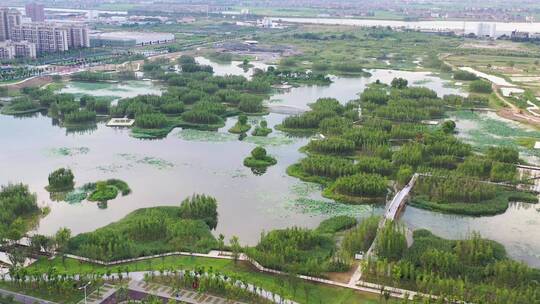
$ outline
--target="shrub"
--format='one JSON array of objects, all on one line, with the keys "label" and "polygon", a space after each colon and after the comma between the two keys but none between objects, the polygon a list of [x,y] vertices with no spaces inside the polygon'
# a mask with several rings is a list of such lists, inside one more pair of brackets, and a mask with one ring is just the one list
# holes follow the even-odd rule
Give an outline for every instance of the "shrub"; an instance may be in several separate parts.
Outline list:
[{"label": "shrub", "polygon": [[191,111],[184,112],[181,116],[184,121],[192,123],[203,124],[217,124],[221,122],[222,122],[222,118],[215,114],[206,111],[198,110],[189,110]]},{"label": "shrub", "polygon": [[350,196],[367,197],[378,197],[383,196],[387,193],[387,189],[388,183],[386,179],[378,174],[373,174],[359,173],[354,175],[338,178],[332,186],[334,192],[341,194]]},{"label": "shrub", "polygon": [[469,89],[471,92],[478,93],[485,93],[487,94],[492,93],[492,86],[490,82],[482,80],[475,80],[469,84]]},{"label": "shrub", "polygon": [[500,162],[509,163],[515,164],[519,162],[519,152],[515,149],[508,147],[489,147],[486,156],[491,160]]},{"label": "shrub", "polygon": [[262,120],[259,125],[260,126],[256,126],[252,133],[253,136],[266,136],[271,133],[272,133],[272,129],[267,127],[267,123],[266,120]]},{"label": "shrub", "polygon": [[474,74],[467,71],[459,70],[458,70],[454,72],[453,77],[455,80],[470,81],[478,80],[478,77]]},{"label": "shrub", "polygon": [[160,106],[161,113],[162,112],[166,114],[179,114],[183,112],[185,107],[184,108],[184,104],[181,102],[169,102]]},{"label": "shrub", "polygon": [[96,118],[96,112],[92,111],[84,110],[80,110],[76,111],[65,114],[64,118],[64,122],[74,124],[95,122]]},{"label": "shrub", "polygon": [[150,113],[146,114],[141,114],[136,116],[135,121],[135,126],[146,129],[159,129],[167,127],[169,123],[167,118],[164,114],[158,113]]},{"label": "shrub", "polygon": [[238,105],[238,109],[243,112],[248,113],[261,113],[263,110],[262,101],[258,99],[242,99]]},{"label": "shrub", "polygon": [[309,151],[326,154],[352,154],[355,150],[355,145],[353,141],[341,138],[333,137],[320,140],[311,140],[307,147]]}]

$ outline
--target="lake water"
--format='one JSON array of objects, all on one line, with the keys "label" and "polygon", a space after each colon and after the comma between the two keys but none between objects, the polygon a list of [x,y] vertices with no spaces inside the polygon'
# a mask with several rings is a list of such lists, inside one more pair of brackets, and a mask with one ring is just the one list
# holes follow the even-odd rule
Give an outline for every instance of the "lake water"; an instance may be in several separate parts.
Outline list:
[{"label": "lake water", "polygon": [[[351,215],[359,218],[382,213],[382,207],[369,205],[355,206],[334,203],[321,197],[320,187],[288,176],[285,169],[304,156],[298,151],[309,139],[289,137],[275,130],[268,138],[249,137],[240,143],[236,136],[226,132],[237,120],[229,118],[225,127],[216,132],[206,132],[176,129],[162,140],[142,140],[131,137],[128,129],[109,128],[100,122],[94,130],[73,133],[59,127],[50,118],[40,115],[24,118],[0,115],[0,135],[3,145],[0,155],[0,183],[21,182],[28,184],[31,190],[37,193],[40,205],[50,207],[51,213],[41,220],[37,233],[51,234],[61,227],[69,227],[74,234],[93,230],[120,219],[130,212],[139,208],[167,205],[177,205],[186,197],[194,193],[206,193],[218,199],[219,223],[215,233],[222,233],[228,237],[238,235],[243,244],[255,245],[262,231],[293,226],[316,227],[323,219],[337,215]],[[408,207],[402,220],[415,228],[427,228],[444,237],[466,237],[468,232],[474,230],[505,245],[511,255],[540,267],[540,214],[533,205],[512,206],[504,215],[479,218],[443,215]],[[367,84],[378,79],[388,84],[394,77],[404,77],[412,84],[430,87],[440,94],[461,94],[459,89],[449,87],[447,82],[427,73],[383,70],[371,70],[371,77],[331,77],[335,81],[329,86],[304,86],[273,95],[268,103],[307,109],[307,105],[321,97],[335,97],[343,103],[356,98]],[[102,179],[117,178],[125,180],[133,190],[132,194],[109,201],[107,209],[101,209],[93,202],[72,203],[52,201],[45,189],[48,174],[59,167],[70,167],[76,176],[76,186]],[[74,82],[67,85],[63,92],[121,97],[129,97],[141,94],[159,94],[162,89],[157,83],[148,81],[136,81],[116,84],[93,84]],[[257,145],[264,145],[279,163],[258,177],[242,165],[243,158]],[[457,121],[461,136],[469,136],[472,142],[479,142],[482,137],[465,134],[485,127],[479,117],[463,117]],[[239,73],[234,63],[227,66],[209,62],[219,74]],[[272,127],[280,123],[287,115],[273,113],[264,117]],[[256,124],[260,117],[251,117],[252,124]],[[506,121],[496,121],[501,125],[512,125]],[[493,134],[494,138],[500,138],[501,134]]]},{"label": "lake water", "polygon": [[461,31],[465,30],[466,33],[475,33],[479,23],[495,24],[497,34],[510,34],[513,30],[535,33],[540,31],[540,23],[499,22],[451,21],[409,21],[387,20],[363,19],[339,18],[290,18],[272,17],[271,20],[295,23],[315,24],[334,25],[343,25],[369,27],[378,26],[382,26],[396,28],[405,28],[419,30],[432,30],[443,31],[448,30]]}]

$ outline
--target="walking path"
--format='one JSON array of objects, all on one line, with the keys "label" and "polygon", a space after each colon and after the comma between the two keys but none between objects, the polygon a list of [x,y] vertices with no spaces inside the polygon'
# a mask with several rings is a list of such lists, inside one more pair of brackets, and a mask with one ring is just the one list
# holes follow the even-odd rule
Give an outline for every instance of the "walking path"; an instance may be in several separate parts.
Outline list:
[{"label": "walking path", "polygon": [[106,283],[103,286],[88,295],[86,299],[83,298],[79,303],[80,304],[99,304],[101,303],[113,295],[114,295],[117,290],[116,286]]},{"label": "walking path", "polygon": [[223,298],[202,293],[200,293],[184,289],[175,290],[174,288],[154,283],[148,283],[141,281],[131,280],[128,285],[128,289],[156,296],[167,299],[171,299],[191,304],[204,304],[208,303],[219,304],[246,304],[242,302],[233,301]]}]

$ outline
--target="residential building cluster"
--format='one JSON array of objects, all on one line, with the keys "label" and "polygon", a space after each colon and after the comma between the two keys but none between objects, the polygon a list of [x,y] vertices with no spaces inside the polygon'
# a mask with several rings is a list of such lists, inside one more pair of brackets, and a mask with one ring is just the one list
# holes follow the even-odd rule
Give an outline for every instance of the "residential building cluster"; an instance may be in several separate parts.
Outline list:
[{"label": "residential building cluster", "polygon": [[74,49],[90,47],[89,29],[86,25],[74,23],[58,24],[45,21],[45,18],[43,5],[33,3],[26,5],[26,15],[33,21],[27,23],[23,22],[23,17],[20,11],[14,9],[0,8],[0,59],[12,59],[17,57],[30,58],[36,58],[37,54],[57,52],[63,52]]}]

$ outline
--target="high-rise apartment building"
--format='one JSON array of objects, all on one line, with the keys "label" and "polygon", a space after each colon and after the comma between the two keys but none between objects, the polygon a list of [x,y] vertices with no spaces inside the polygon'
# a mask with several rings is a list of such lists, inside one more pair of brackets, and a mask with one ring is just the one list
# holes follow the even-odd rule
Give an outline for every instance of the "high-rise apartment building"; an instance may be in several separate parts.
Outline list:
[{"label": "high-rise apartment building", "polygon": [[84,25],[60,25],[49,23],[30,23],[17,26],[11,31],[11,39],[14,41],[27,41],[35,44],[38,53],[61,52],[71,49],[81,48],[90,46],[88,31],[88,28]]},{"label": "high-rise apartment building", "polygon": [[0,59],[2,60],[6,60],[13,59],[15,55],[15,49],[13,45],[9,42],[3,41],[5,42],[0,42]]},{"label": "high-rise apartment building", "polygon": [[0,8],[0,41],[4,41],[10,39],[11,35],[11,30],[15,27],[21,25],[22,21],[22,14],[17,10],[5,8]]},{"label": "high-rise apartment building", "polygon": [[36,58],[37,54],[36,45],[27,41],[14,42],[10,41],[0,42],[0,59],[14,59],[15,57],[28,58]]},{"label": "high-rise apartment building", "polygon": [[68,46],[70,49],[79,48],[90,47],[90,40],[88,27],[85,25],[67,25],[63,26],[67,29],[68,41]]},{"label": "high-rise apartment building", "polygon": [[45,21],[44,5],[33,2],[34,3],[29,3],[25,5],[25,12],[27,17],[30,17],[32,22],[41,22]]},{"label": "high-rise apartment building", "polygon": [[33,43],[26,41],[22,41],[18,42],[11,42],[14,47],[15,51],[15,57],[28,58],[36,58],[37,56],[37,52],[36,45]]}]

